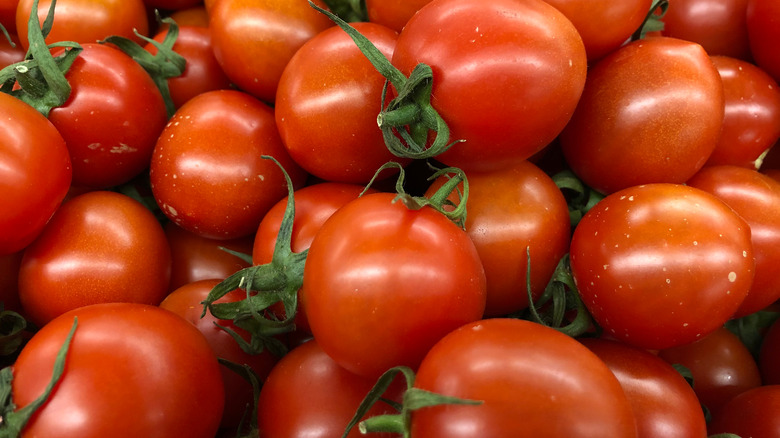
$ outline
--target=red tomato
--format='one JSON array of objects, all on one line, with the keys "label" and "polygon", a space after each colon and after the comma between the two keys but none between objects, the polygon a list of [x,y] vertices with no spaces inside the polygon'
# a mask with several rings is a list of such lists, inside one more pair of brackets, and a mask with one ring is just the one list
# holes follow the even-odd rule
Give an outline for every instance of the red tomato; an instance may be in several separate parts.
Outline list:
[{"label": "red tomato", "polygon": [[585,0],[545,0],[550,4],[554,6],[570,19],[583,39],[589,61],[595,61],[610,53],[625,43],[644,21],[651,6],[652,0],[625,0],[621,1],[603,0],[599,1]]},{"label": "red tomato", "polygon": [[[526,289],[527,254],[525,249],[530,246],[531,266],[531,288],[534,297],[538,298],[548,283],[559,261],[568,250],[571,224],[566,200],[552,179],[532,163],[525,161],[507,168],[490,172],[473,172],[468,174],[469,192],[467,207],[466,230],[476,247],[486,272],[487,298],[485,316],[497,316],[506,315],[527,308],[529,304]],[[425,193],[430,197],[443,184],[444,180],[440,177]],[[457,198],[450,198],[457,203]]]},{"label": "red tomato", "polygon": [[669,2],[669,6],[662,20],[664,24],[662,35],[699,43],[711,55],[722,55],[747,60],[751,58],[748,37],[748,30],[746,15],[748,0],[676,0]]},{"label": "red tomato", "polygon": [[[279,80],[286,65],[294,54],[306,41],[325,29],[334,25],[325,15],[319,13],[305,1],[273,0],[250,1],[242,0],[221,0],[208,7],[214,54],[228,77],[241,89],[269,103],[274,101]],[[321,7],[325,7],[322,1],[316,0],[316,4]]]},{"label": "red tomato", "polygon": [[96,43],[86,43],[66,75],[72,89],[70,96],[64,104],[51,110],[49,118],[61,133],[67,144],[73,165],[73,184],[98,188],[106,188],[125,183],[148,168],[156,141],[168,119],[162,95],[149,75],[135,60],[114,47]]},{"label": "red tomato", "polygon": [[366,11],[370,22],[378,23],[394,30],[400,32],[411,17],[420,9],[432,0],[365,0]]},{"label": "red tomato", "polygon": [[705,165],[731,164],[745,167],[758,168],[763,154],[776,143],[780,135],[780,90],[775,80],[762,70],[749,62],[723,56],[713,56],[712,60],[719,72],[723,82],[725,101],[725,116],[719,141]]},{"label": "red tomato", "polygon": [[8,39],[4,37],[0,38],[0,68],[4,68],[10,65],[24,60],[26,52],[20,45],[18,37],[14,34],[10,34],[11,40],[16,45],[12,46]]},{"label": "red tomato", "polygon": [[[207,27],[203,27],[188,25],[179,25],[179,34],[173,46],[174,51],[185,58],[186,64],[183,73],[179,76],[168,79],[168,84],[172,100],[176,108],[180,107],[191,98],[206,91],[229,88],[231,83],[214,56],[211,43],[211,34]],[[155,35],[154,40],[162,42],[167,34],[167,29],[163,29]],[[152,54],[157,54],[157,49],[153,44],[149,43],[143,47]]]},{"label": "red tomato", "polygon": [[[74,41],[78,43],[93,43],[109,36],[116,35],[128,38],[140,43],[143,41],[134,34],[134,30],[143,35],[147,35],[149,30],[149,23],[146,8],[143,0],[57,0],[53,24],[50,34],[46,38],[46,43],[49,44],[60,41]],[[15,18],[17,31],[22,45],[26,50],[29,46],[28,35],[28,23],[32,10],[33,0],[19,0]],[[51,0],[43,0],[38,3],[37,13],[41,24],[45,20],[51,4]]]},{"label": "red tomato", "polygon": [[20,0],[0,0],[0,24],[12,35],[16,35],[16,11],[19,1]]},{"label": "red tomato", "polygon": [[51,377],[56,355],[74,322],[74,317],[78,318],[78,325],[69,348],[65,370],[49,399],[32,418],[23,431],[22,437],[55,436],[63,438],[132,437],[166,438],[176,436],[211,438],[215,436],[219,423],[225,395],[222,386],[218,362],[202,334],[189,323],[170,312],[149,305],[122,303],[89,305],[67,313],[52,321],[35,334],[22,350],[14,366],[13,399],[19,409],[25,407],[42,394]]},{"label": "red tomato", "polygon": [[588,81],[576,111],[560,138],[564,156],[574,172],[589,186],[603,193],[610,193],[635,185],[649,183],[683,183],[701,168],[716,146],[724,116],[724,101],[722,81],[710,58],[698,44],[672,38],[656,37],[630,43],[599,61],[588,73]]},{"label": "red tomato", "polygon": [[746,16],[751,53],[755,63],[772,76],[776,81],[780,82],[780,53],[777,49],[776,43],[780,38],[780,3],[774,0],[747,0],[747,9]]},{"label": "red tomato", "polygon": [[638,437],[707,437],[707,430],[705,416],[698,398],[690,385],[676,369],[662,359],[649,352],[617,341],[595,338],[587,338],[580,341],[605,362],[620,383],[631,405],[637,423]]},{"label": "red tomato", "polygon": [[63,205],[52,218],[38,239],[25,250],[19,275],[19,291],[22,304],[31,321],[41,326],[66,311],[90,304],[110,302],[130,302],[157,305],[167,294],[170,277],[170,250],[161,226],[152,213],[138,202],[124,195],[106,191],[94,191],[75,197]]},{"label": "red tomato", "polygon": [[467,170],[485,170],[513,164],[526,159],[543,148],[558,135],[570,118],[583,90],[587,66],[585,49],[577,30],[562,13],[541,0],[501,0],[486,2],[482,0],[433,0],[412,17],[399,36],[392,60],[393,65],[407,75],[421,62],[430,65],[433,71],[432,105],[447,123],[451,132],[450,140],[464,140],[439,156],[441,162]]},{"label": "red tomato", "polygon": [[414,368],[432,345],[448,332],[461,325],[482,318],[485,306],[485,274],[476,249],[467,234],[442,214],[429,207],[413,211],[400,202],[393,202],[395,195],[390,193],[375,193],[360,197],[337,210],[322,226],[313,239],[305,264],[302,299],[312,333],[324,351],[343,367],[359,375],[375,378],[393,366],[404,365]]},{"label": "red tomato", "polygon": [[543,436],[551,438],[592,437],[637,437],[636,425],[629,401],[616,378],[602,360],[574,339],[551,328],[524,320],[499,318],[473,322],[453,331],[433,346],[420,365],[415,382],[415,387],[449,396],[481,401],[482,405],[450,405],[430,407],[413,412],[411,437],[482,438],[514,437],[518,438]]},{"label": "red tomato", "polygon": [[[194,6],[177,10],[170,13],[169,17],[173,19],[180,27],[185,26],[199,26],[208,28],[209,20],[209,15],[202,1],[198,6]],[[166,26],[164,23],[159,30],[163,30]]]},{"label": "red tomato", "polygon": [[649,184],[625,189],[607,196],[586,213],[573,233],[570,251],[571,270],[581,297],[597,323],[611,336],[626,343],[645,348],[662,349],[689,343],[718,329],[734,314],[748,293],[754,276],[754,255],[748,224],[729,207],[713,195],[696,188],[675,184]]},{"label": "red tomato", "polygon": [[35,239],[67,194],[72,178],[71,160],[64,140],[59,132],[44,116],[29,105],[16,98],[4,93],[0,93],[0,166],[0,198],[5,208],[0,209],[0,255],[12,254],[23,249]]},{"label": "red tomato", "polygon": [[780,319],[772,324],[768,330],[764,335],[759,352],[758,364],[763,383],[769,385],[775,385],[780,384],[780,323]]},{"label": "red tomato", "polygon": [[723,326],[708,335],[692,343],[659,351],[657,356],[671,364],[679,364],[685,366],[690,371],[693,378],[693,388],[700,402],[716,415],[730,399],[742,392],[761,385],[762,381],[757,364],[750,352],[740,339]]},{"label": "red tomato", "polygon": [[150,175],[154,197],[168,218],[186,230],[211,239],[234,239],[254,233],[263,217],[270,208],[287,194],[287,186],[282,172],[272,160],[261,158],[264,154],[276,158],[288,173],[296,186],[302,185],[307,175],[290,158],[282,144],[274,119],[273,109],[250,95],[236,90],[216,90],[201,94],[190,100],[175,113],[159,137],[151,162]]},{"label": "red tomato", "polygon": [[[267,350],[257,355],[248,354],[241,349],[238,343],[231,335],[216,324],[234,331],[249,342],[249,334],[229,321],[216,319],[209,313],[201,317],[203,309],[202,303],[207,297],[209,293],[221,280],[217,279],[210,280],[206,279],[189,283],[173,291],[160,303],[160,307],[174,312],[196,326],[205,337],[216,356],[240,365],[249,365],[261,381],[264,381],[277,361],[276,357]],[[235,431],[247,411],[253,407],[253,389],[251,384],[240,375],[224,366],[220,366],[226,397],[225,399],[221,427]],[[240,301],[246,297],[246,292],[236,289],[217,301],[217,303]]]},{"label": "red tomato", "polygon": [[188,231],[169,221],[164,226],[166,237],[171,249],[172,260],[171,265],[171,278],[169,290],[172,291],[180,287],[198,280],[211,279],[224,279],[243,268],[249,267],[251,264],[219,248],[223,247],[247,255],[252,255],[253,241],[252,235],[229,240],[219,240],[206,238]]},{"label": "red tomato", "polygon": [[[311,174],[324,180],[364,184],[371,180],[379,168],[388,161],[398,160],[387,148],[381,131],[376,123],[385,79],[360,51],[351,38],[338,26],[323,31],[305,43],[293,56],[282,73],[276,95],[275,108],[276,121],[283,141],[291,157]],[[392,56],[397,33],[381,25],[370,23],[354,23],[353,27],[370,40],[388,58]]]},{"label": "red tomato", "polygon": [[780,426],[780,385],[764,385],[746,391],[732,398],[721,411],[721,415],[713,418],[709,428],[710,434],[729,433],[735,434],[741,437],[776,437]]},{"label": "red tomato", "polygon": [[[320,347],[314,339],[295,348],[282,358],[272,370],[262,388],[258,404],[258,422],[261,435],[265,438],[328,438],[342,435],[361,402],[374,385],[375,381],[352,373],[335,363]],[[377,415],[396,412],[387,404],[379,403],[371,407],[365,418]],[[388,399],[400,402],[399,388],[391,387],[391,394],[385,394]],[[355,427],[347,437],[354,438],[362,436]],[[372,436],[384,437],[397,436],[389,434],[372,434]]]}]

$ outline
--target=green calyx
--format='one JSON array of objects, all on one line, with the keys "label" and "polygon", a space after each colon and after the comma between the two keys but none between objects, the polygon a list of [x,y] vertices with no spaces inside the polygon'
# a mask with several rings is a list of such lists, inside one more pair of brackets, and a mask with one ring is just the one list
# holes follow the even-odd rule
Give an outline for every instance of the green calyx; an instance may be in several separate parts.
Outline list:
[{"label": "green calyx", "polygon": [[669,0],[654,0],[643,22],[630,38],[631,41],[634,41],[645,38],[646,34],[650,32],[656,32],[664,30],[664,23],[662,19],[669,7]]}]

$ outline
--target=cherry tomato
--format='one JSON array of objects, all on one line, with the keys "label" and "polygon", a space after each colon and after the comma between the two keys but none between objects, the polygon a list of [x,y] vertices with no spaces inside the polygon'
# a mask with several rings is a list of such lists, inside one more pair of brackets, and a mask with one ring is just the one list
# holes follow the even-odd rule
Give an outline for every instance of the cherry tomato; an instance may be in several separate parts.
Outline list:
[{"label": "cherry tomato", "polygon": [[11,254],[22,250],[35,239],[65,197],[72,180],[71,160],[64,140],[58,130],[44,116],[29,105],[8,94],[0,93],[0,178],[0,199],[6,208],[0,209],[0,255]]},{"label": "cherry tomato", "polygon": [[[375,122],[381,103],[385,79],[361,52],[350,37],[338,26],[323,31],[305,43],[290,60],[280,78],[275,101],[275,114],[281,137],[291,157],[311,174],[324,180],[364,184],[370,181],[380,167],[388,161],[397,160],[387,148],[381,131]],[[389,58],[392,54],[398,33],[381,25],[370,23],[354,23],[353,27],[365,36]]]},{"label": "cherry tomato", "polygon": [[312,241],[306,261],[301,294],[311,331],[324,351],[348,371],[374,379],[393,366],[404,365],[414,368],[432,345],[448,332],[461,325],[482,318],[485,306],[485,274],[476,249],[467,234],[442,214],[429,207],[413,211],[400,202],[393,202],[395,195],[391,193],[375,193],[360,197],[337,210],[322,226]]},{"label": "cherry tomato", "polygon": [[[325,29],[334,25],[325,15],[321,14],[304,1],[274,0],[250,1],[242,0],[221,0],[208,7],[214,54],[228,77],[241,89],[269,103],[274,101],[279,80],[283,70],[293,55],[306,41]],[[322,1],[314,1],[319,7],[326,8]]]},{"label": "cherry tomato", "polygon": [[411,17],[422,7],[431,2],[431,0],[366,0],[365,3],[369,21],[383,25],[396,31],[400,32]]},{"label": "cherry tomato", "polygon": [[709,427],[709,434],[730,433],[735,434],[741,437],[769,437],[776,436],[780,426],[780,385],[764,385],[746,391],[732,398],[721,411],[721,415],[714,417]]},{"label": "cherry tomato", "polygon": [[758,364],[763,383],[769,385],[775,385],[780,384],[780,324],[779,320],[773,323],[764,335],[759,352]]},{"label": "cherry tomato", "polygon": [[436,158],[448,165],[459,167],[466,171],[487,170],[516,163],[526,159],[546,146],[558,135],[570,118],[583,90],[587,66],[585,48],[575,26],[558,10],[541,0],[518,1],[504,0],[485,2],[481,0],[434,0],[423,7],[412,17],[399,35],[391,63],[407,76],[419,62],[429,64],[433,70],[432,103],[451,130],[450,141],[463,140]]},{"label": "cherry tomato", "polygon": [[751,58],[746,16],[748,0],[675,0],[669,3],[669,7],[662,19],[664,26],[662,35],[699,43],[711,55],[722,55],[747,60]]},{"label": "cherry tomato", "polygon": [[780,38],[780,3],[773,0],[747,0],[747,6],[746,17],[750,47],[754,62],[772,76],[776,81],[780,82],[780,54],[776,49],[776,43]]},{"label": "cherry tomato", "polygon": [[19,293],[22,304],[31,321],[41,326],[66,311],[91,304],[109,302],[130,302],[157,305],[167,294],[170,277],[170,250],[161,226],[152,213],[132,198],[114,192],[94,191],[75,197],[63,205],[52,218],[38,239],[25,250],[19,276]]},{"label": "cherry tomato", "polygon": [[524,320],[495,318],[469,323],[451,332],[432,347],[420,365],[415,382],[415,387],[445,395],[484,402],[480,405],[447,405],[424,408],[412,413],[412,436],[460,438],[537,437],[637,437],[636,425],[629,401],[615,376],[601,359],[574,339],[551,328]]},{"label": "cherry tomato", "polygon": [[716,330],[732,317],[748,293],[754,276],[754,253],[748,224],[729,207],[713,195],[702,190],[679,184],[649,184],[625,189],[607,196],[588,211],[578,224],[572,236],[570,251],[571,270],[581,297],[597,323],[602,326],[607,334],[626,343],[649,349],[662,349],[689,343]]},{"label": "cherry tomato", "polygon": [[179,436],[198,438],[211,438],[215,436],[222,413],[224,394],[217,360],[203,335],[189,323],[172,313],[154,306],[128,303],[112,303],[87,306],[68,312],[40,329],[24,347],[14,366],[13,400],[19,409],[25,407],[42,394],[51,377],[56,355],[77,317],[78,324],[68,351],[65,370],[49,398],[24,428],[22,437],[55,436],[63,438],[112,437],[122,438],[141,437],[157,438]]},{"label": "cherry tomato", "polygon": [[282,144],[274,119],[273,109],[247,93],[236,90],[215,90],[200,94],[187,102],[174,114],[157,141],[151,163],[150,174],[154,197],[167,217],[186,230],[211,239],[234,239],[254,233],[263,217],[272,206],[287,194],[287,186],[282,172],[272,160],[262,159],[263,154],[277,159],[290,176],[296,187],[303,184],[307,175],[290,158]]}]

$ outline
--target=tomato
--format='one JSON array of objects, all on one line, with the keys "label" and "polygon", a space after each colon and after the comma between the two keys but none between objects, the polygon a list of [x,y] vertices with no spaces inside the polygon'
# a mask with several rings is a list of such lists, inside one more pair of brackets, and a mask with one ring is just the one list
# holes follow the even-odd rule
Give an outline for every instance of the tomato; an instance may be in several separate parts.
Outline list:
[{"label": "tomato", "polygon": [[400,202],[393,202],[395,195],[391,193],[375,193],[360,197],[337,210],[322,226],[312,241],[306,261],[301,295],[312,334],[324,351],[343,367],[356,374],[375,378],[393,366],[404,365],[414,368],[433,344],[448,332],[461,325],[482,318],[485,306],[485,273],[475,247],[466,233],[442,214],[429,207],[413,211]]},{"label": "tomato", "polygon": [[250,266],[251,264],[234,255],[224,251],[221,247],[247,255],[252,255],[253,241],[252,235],[229,240],[219,240],[206,238],[188,231],[169,221],[164,226],[165,234],[171,249],[171,279],[169,288],[170,292],[193,281],[208,279],[224,279],[243,268]]},{"label": "tomato", "polygon": [[[486,272],[487,296],[485,316],[497,316],[506,315],[527,308],[529,303],[526,288],[527,255],[526,248],[530,248],[531,266],[531,288],[534,297],[538,298],[544,290],[561,258],[567,252],[570,238],[570,219],[566,200],[552,179],[534,164],[525,161],[507,168],[490,172],[473,172],[468,174],[469,192],[467,207],[466,230],[476,247]],[[431,196],[445,181],[440,177],[426,192],[426,196]]]},{"label": "tomato", "polygon": [[2,0],[0,3],[0,24],[13,36],[16,32],[16,11],[19,1],[20,0]]},{"label": "tomato", "polygon": [[610,193],[635,185],[649,183],[683,183],[701,168],[716,146],[724,118],[724,98],[722,81],[709,56],[698,44],[668,37],[656,37],[629,43],[596,63],[588,73],[588,81],[576,111],[560,138],[563,153],[572,170],[589,186],[603,193]]},{"label": "tomato", "polygon": [[707,437],[706,419],[698,398],[690,385],[676,369],[662,359],[647,351],[613,340],[594,338],[585,338],[580,341],[605,362],[620,383],[630,402],[636,421],[639,436],[652,437],[668,436]]},{"label": "tomato", "polygon": [[211,239],[229,239],[242,237],[254,233],[266,212],[288,193],[282,170],[271,160],[261,158],[264,154],[276,158],[288,173],[296,187],[303,184],[307,175],[290,158],[282,144],[275,122],[273,109],[250,95],[237,90],[216,90],[200,94],[187,102],[174,114],[158,139],[151,162],[150,173],[152,189],[156,201],[168,218],[186,230]]},{"label": "tomato", "polygon": [[[209,12],[214,54],[228,77],[241,89],[269,103],[274,101],[279,80],[286,65],[294,54],[306,41],[325,29],[334,25],[326,16],[311,8],[307,2],[301,1],[277,0],[248,1],[244,0],[221,0],[206,8]],[[316,4],[321,7],[326,7],[318,0]]]},{"label": "tomato", "polygon": [[411,17],[420,9],[432,0],[366,0],[365,5],[369,21],[383,25],[396,31],[400,32]]},{"label": "tomato", "polygon": [[754,256],[749,225],[729,207],[713,195],[702,190],[679,184],[649,184],[625,189],[607,196],[586,213],[573,233],[570,249],[570,261],[573,277],[582,299],[595,320],[611,336],[626,343],[645,348],[662,349],[689,343],[716,330],[731,318],[747,295],[754,276]]},{"label": "tomato", "polygon": [[[149,22],[145,5],[143,0],[58,0],[56,3],[54,19],[52,28],[46,39],[47,44],[60,41],[74,41],[78,43],[93,43],[109,36],[116,35],[131,39],[140,43],[141,39],[136,36],[134,30],[143,35],[147,35],[149,30]],[[33,0],[19,0],[15,18],[17,31],[22,45],[26,50],[29,45],[28,36],[28,23],[32,10]],[[40,23],[44,22],[51,4],[50,0],[39,1],[37,12]]]},{"label": "tomato", "polygon": [[11,310],[18,313],[23,312],[19,298],[18,289],[18,278],[23,252],[19,252],[0,256],[0,298],[3,310]]},{"label": "tomato", "polygon": [[[203,2],[199,2],[199,5],[172,11],[169,16],[171,18],[180,26],[199,26],[208,28],[209,16]],[[160,27],[161,31],[166,26],[164,25]]]},{"label": "tomato", "polygon": [[[249,365],[261,381],[264,381],[278,359],[267,349],[257,355],[252,355],[243,351],[236,340],[227,332],[216,324],[233,330],[249,342],[249,334],[229,321],[216,319],[209,313],[201,317],[203,309],[202,303],[207,297],[210,291],[219,283],[221,279],[205,279],[186,284],[170,293],[160,304],[161,308],[170,310],[195,325],[206,338],[211,348],[218,357],[240,365]],[[222,428],[236,430],[247,411],[253,407],[253,389],[251,384],[240,375],[224,366],[220,366],[226,396],[221,424]],[[218,303],[240,301],[246,297],[245,291],[235,290],[221,298]]]},{"label": "tomato", "polygon": [[558,135],[570,118],[583,90],[587,66],[585,48],[576,29],[562,13],[541,0],[502,0],[487,2],[480,0],[434,0],[423,7],[409,21],[399,36],[391,63],[407,76],[419,62],[429,64],[433,71],[432,104],[451,130],[450,141],[463,140],[436,158],[444,163],[467,171],[486,170],[516,163],[526,159],[546,146]]},{"label": "tomato", "polygon": [[0,68],[4,68],[10,65],[24,60],[26,53],[26,51],[20,46],[18,37],[14,34],[10,34],[11,40],[15,44],[12,46],[8,39],[4,37],[0,38]]},{"label": "tomato", "polygon": [[722,55],[747,60],[751,58],[746,16],[748,0],[675,0],[669,3],[669,7],[662,19],[664,26],[661,35],[687,40],[698,43],[711,55]]},{"label": "tomato", "polygon": [[52,218],[38,239],[25,250],[19,274],[19,291],[21,302],[31,321],[40,326],[66,311],[90,304],[109,302],[130,302],[157,305],[167,293],[170,279],[170,250],[161,226],[152,213],[132,198],[114,192],[94,191],[75,197],[63,205]]},{"label": "tomato", "polygon": [[[350,37],[338,26],[323,31],[305,43],[290,60],[280,78],[275,101],[275,114],[281,137],[292,158],[311,174],[324,180],[364,184],[370,181],[379,168],[388,161],[398,159],[388,150],[376,120],[380,107],[385,79],[361,52]],[[352,26],[365,36],[389,58],[392,54],[398,33],[380,25],[369,23],[356,23]]]},{"label": "tomato", "polygon": [[65,197],[72,180],[71,160],[64,140],[59,132],[43,115],[27,104],[8,94],[0,93],[0,187],[0,199],[5,208],[0,209],[0,255],[12,254],[23,249],[35,239]]},{"label": "tomato", "polygon": [[168,311],[149,305],[124,303],[90,305],[68,312],[40,329],[24,347],[14,366],[13,399],[19,409],[25,407],[42,394],[51,377],[56,355],[77,317],[78,325],[69,348],[65,370],[48,400],[32,418],[22,432],[23,437],[46,436],[90,438],[95,437],[169,437],[183,435],[190,437],[214,437],[218,427],[225,395],[222,386],[218,362],[202,334],[185,320]]},{"label": "tomato", "polygon": [[[197,95],[207,91],[230,88],[231,83],[216,60],[212,51],[211,34],[207,27],[203,27],[188,25],[180,25],[178,36],[172,48],[177,53],[185,58],[186,64],[183,73],[179,76],[168,79],[169,90],[175,107],[179,108],[188,100]],[[163,29],[155,35],[154,40],[162,42],[167,34],[167,29]],[[152,54],[157,54],[157,49],[153,44],[149,43],[143,47]]]},{"label": "tomato", "polygon": [[713,418],[709,428],[710,434],[727,433],[732,433],[742,437],[769,437],[776,436],[780,427],[780,385],[764,385],[746,391],[732,398],[723,408],[720,415]]},{"label": "tomato", "polygon": [[135,60],[114,47],[96,43],[85,43],[82,50],[65,76],[72,88],[71,94],[64,104],[51,110],[48,118],[57,128],[67,143],[73,165],[73,184],[99,188],[106,188],[125,183],[148,168],[156,141],[167,121],[167,115],[162,95],[149,75]]},{"label": "tomato", "polygon": [[693,388],[700,402],[716,415],[730,399],[742,392],[761,385],[762,381],[756,361],[741,340],[726,328],[722,327],[695,342],[658,351],[658,356],[670,364],[679,364],[684,366],[690,371],[693,378]]},{"label": "tomato", "polygon": [[780,90],[774,79],[761,69],[748,62],[724,56],[713,56],[712,60],[719,72],[723,82],[725,101],[725,116],[719,141],[705,165],[731,164],[746,167],[759,168],[762,155],[780,139]]},{"label": "tomato", "polygon": [[547,0],[547,2],[558,9],[569,18],[577,29],[583,40],[589,61],[595,61],[610,53],[625,43],[639,27],[643,23],[651,5],[652,0],[641,0],[617,1],[603,0],[598,2],[581,0]]},{"label": "tomato", "polygon": [[734,316],[741,317],[763,309],[780,298],[780,282],[777,281],[774,270],[780,261],[780,195],[780,182],[755,170],[736,166],[721,165],[705,167],[688,181],[688,185],[712,193],[736,211],[748,224],[750,228],[756,266],[754,279],[750,291]]},{"label": "tomato", "polygon": [[[352,373],[337,364],[321,349],[316,340],[311,340],[295,348],[282,358],[272,370],[262,388],[258,403],[258,422],[261,435],[265,438],[324,438],[342,436],[349,422],[363,399],[373,387],[375,381]],[[373,406],[364,418],[395,411],[388,404],[380,403]],[[385,395],[388,399],[400,402],[399,388],[391,386],[390,394]],[[353,438],[362,436],[355,427],[346,437]],[[389,434],[371,434],[381,437],[396,436]]]},{"label": "tomato", "polygon": [[780,322],[775,321],[769,328],[764,335],[759,351],[758,364],[763,383],[769,385],[775,385],[780,384]]},{"label": "tomato", "polygon": [[432,347],[420,365],[415,382],[415,387],[445,395],[484,402],[480,405],[449,405],[424,408],[412,413],[412,436],[460,438],[473,437],[491,438],[496,437],[633,437],[637,436],[635,420],[628,400],[618,381],[603,361],[574,339],[551,328],[523,320],[497,318],[469,323],[451,332]]},{"label": "tomato", "polygon": [[747,0],[747,6],[746,17],[750,47],[754,62],[772,76],[776,81],[780,82],[780,55],[776,49],[775,43],[780,37],[780,3],[773,0]]}]

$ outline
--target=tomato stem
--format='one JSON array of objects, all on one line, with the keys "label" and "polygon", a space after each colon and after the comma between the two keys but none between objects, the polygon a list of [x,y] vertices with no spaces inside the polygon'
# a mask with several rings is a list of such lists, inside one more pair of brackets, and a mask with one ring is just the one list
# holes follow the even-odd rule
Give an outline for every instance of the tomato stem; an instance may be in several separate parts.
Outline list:
[{"label": "tomato stem", "polygon": [[643,22],[630,38],[631,41],[639,40],[644,38],[648,32],[658,32],[664,30],[664,23],[662,19],[666,12],[669,6],[669,0],[655,0],[652,4]]}]

